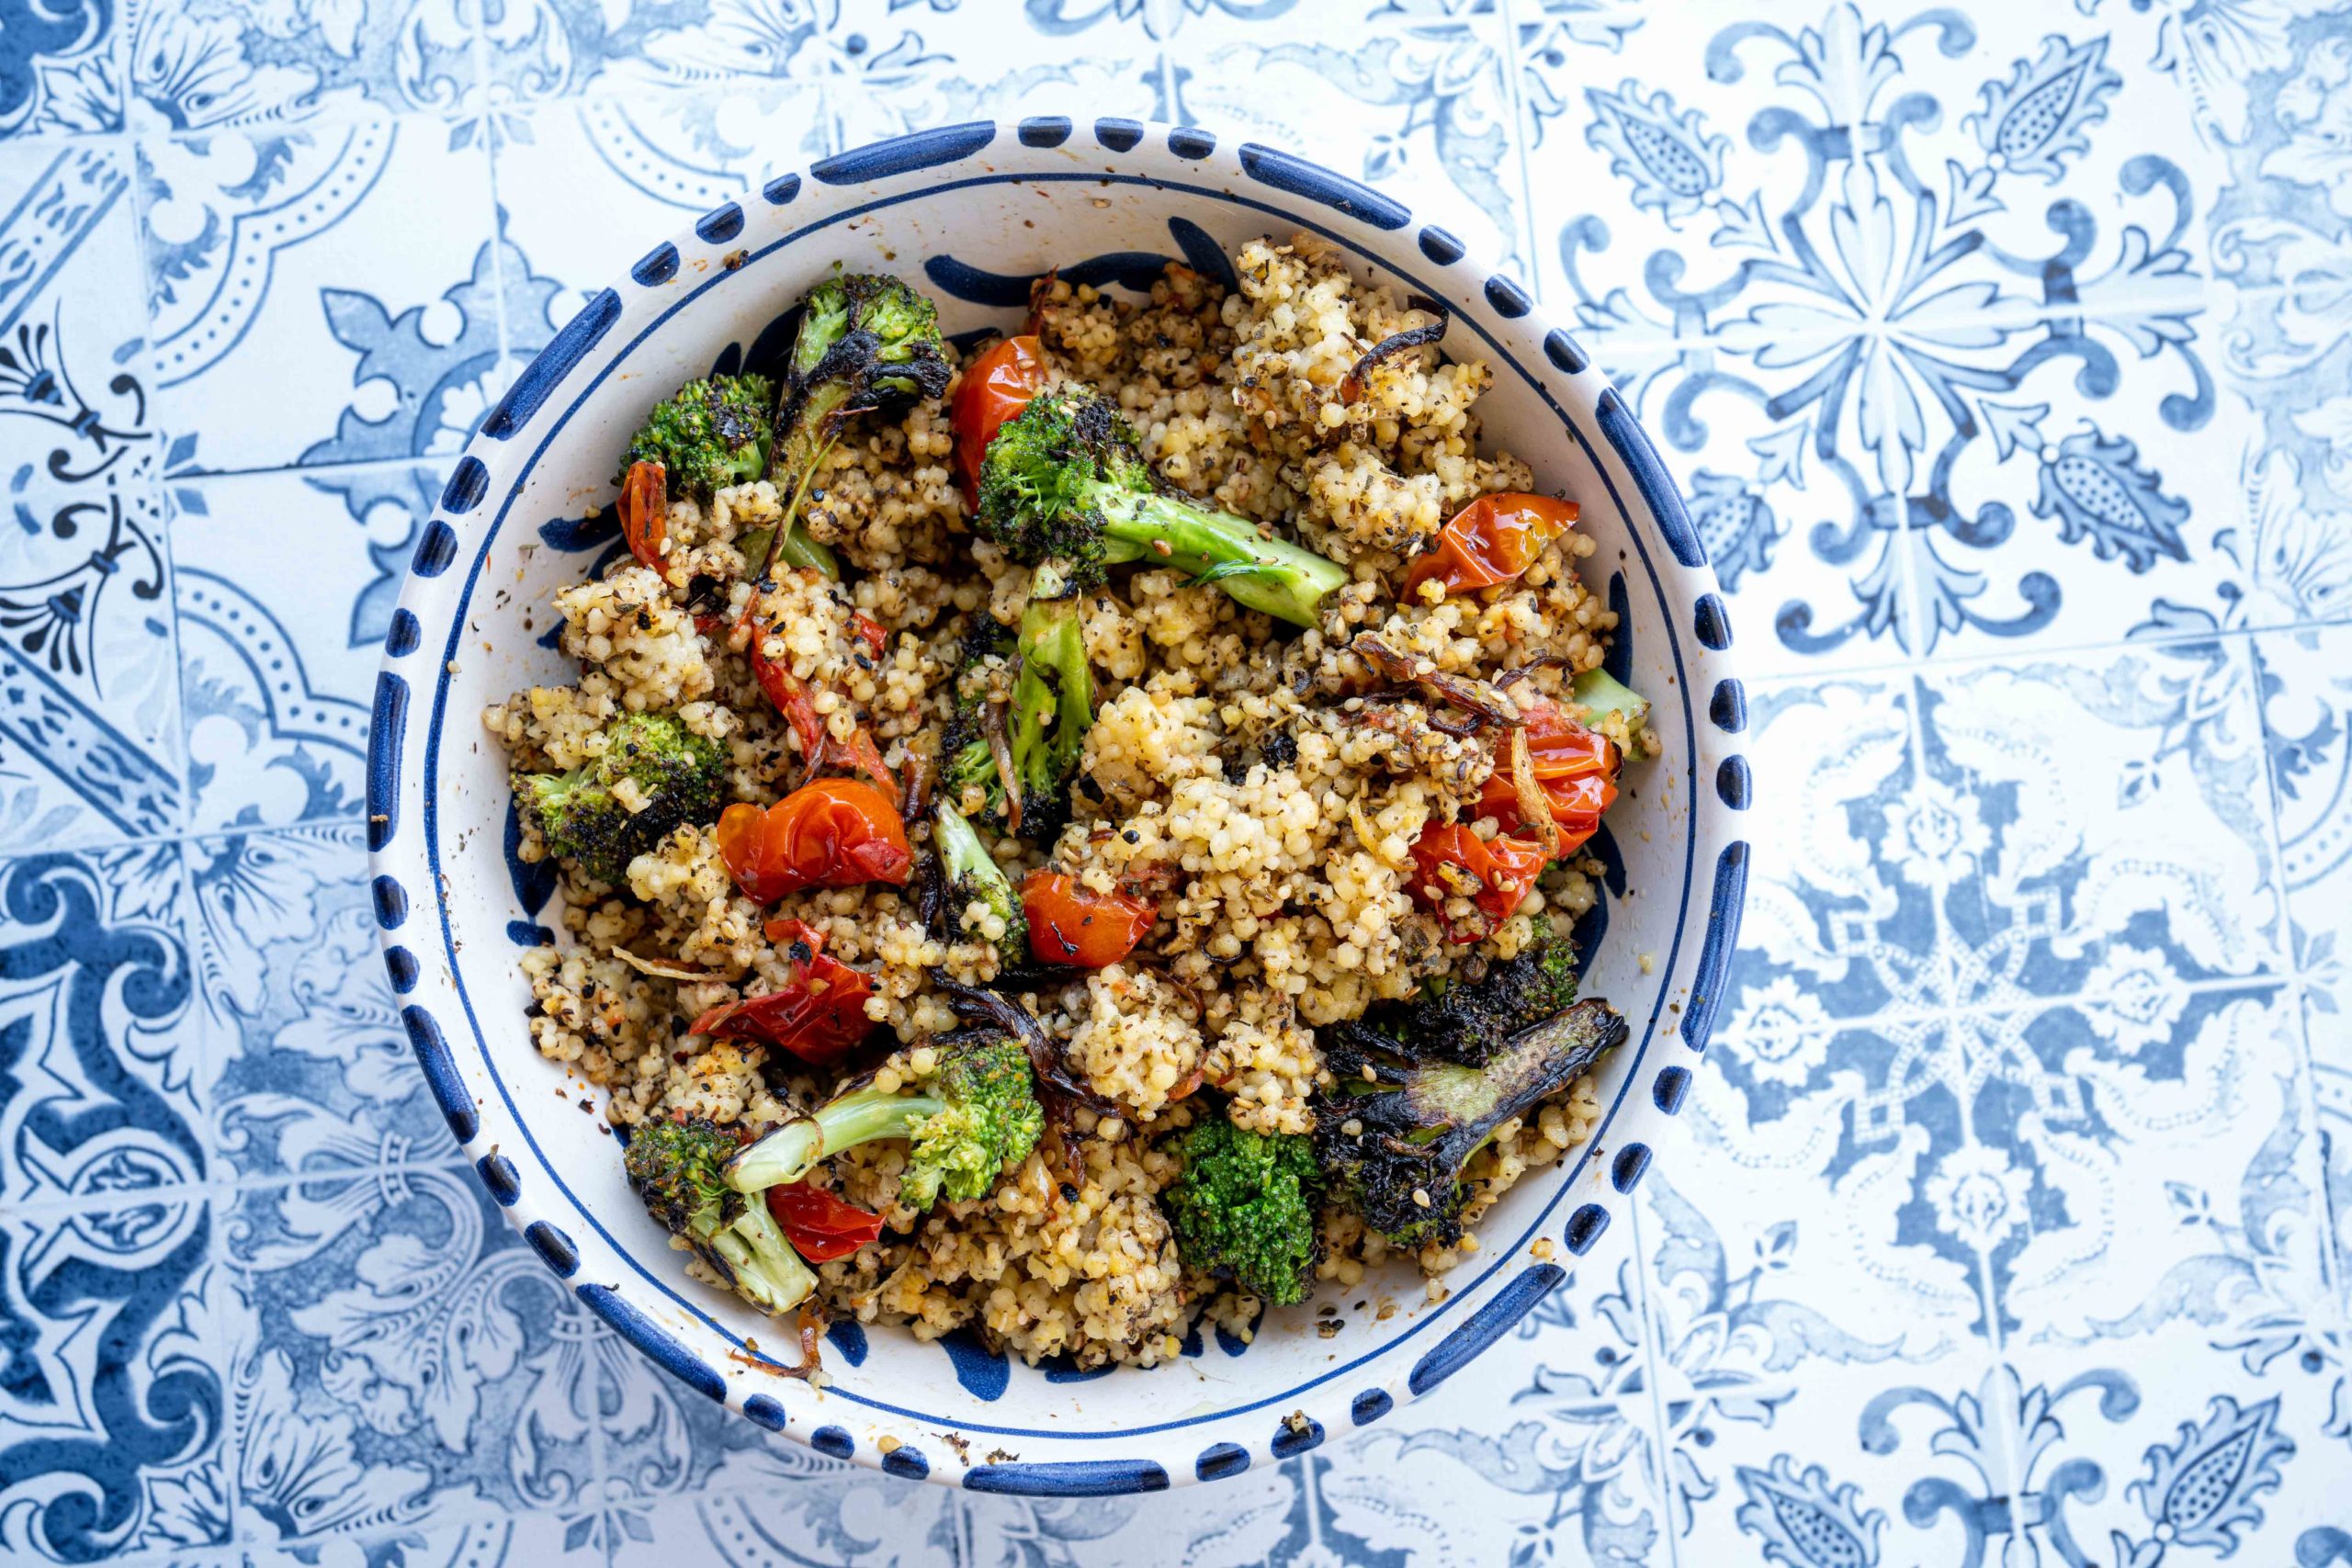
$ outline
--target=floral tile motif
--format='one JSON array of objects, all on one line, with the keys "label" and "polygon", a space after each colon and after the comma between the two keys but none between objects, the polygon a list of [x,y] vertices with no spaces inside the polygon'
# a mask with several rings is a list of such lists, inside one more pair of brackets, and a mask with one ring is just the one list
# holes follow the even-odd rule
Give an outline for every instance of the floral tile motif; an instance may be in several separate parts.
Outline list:
[{"label": "floral tile motif", "polygon": [[223,1478],[242,1540],[294,1547],[328,1536],[423,1532],[473,1519],[488,1524],[527,1509],[578,1510],[594,1498],[594,1380],[599,1359],[628,1353],[576,1302],[506,1224],[467,1168],[450,1165],[373,1171],[309,1163],[296,1184],[241,1190],[228,1219],[226,1261],[236,1299],[224,1375],[235,1469]]},{"label": "floral tile motif", "polygon": [[183,924],[184,884],[177,851],[166,844],[95,853],[39,856],[0,863],[0,1555],[15,1562],[85,1561],[135,1550],[225,1540],[196,1471],[218,1450],[223,1423],[210,1262],[217,1208],[200,1184],[209,1173],[198,1089],[202,1053]]},{"label": "floral tile motif", "polygon": [[108,0],[69,0],[63,4],[28,3],[12,7],[0,39],[0,137],[19,139],[63,133],[119,131],[124,122],[119,10]]},{"label": "floral tile motif", "polygon": [[0,852],[136,839],[176,830],[184,818],[164,512],[154,482],[160,454],[138,310],[129,160],[114,143],[73,141],[0,144],[0,472],[11,526],[0,526]]},{"label": "floral tile motif", "polygon": [[1367,5],[1315,6],[1310,26],[1288,4],[1224,4],[1201,7],[1168,30],[1165,87],[1154,118],[1196,122],[1244,138],[1295,149],[1407,203],[1419,222],[1435,222],[1465,242],[1472,254],[1525,279],[1531,269],[1525,182],[1511,151],[1510,56],[1499,10],[1491,6],[1374,0]]},{"label": "floral tile motif", "polygon": [[376,1168],[442,1160],[452,1153],[447,1127],[416,1070],[394,998],[379,962],[361,823],[349,821],[288,830],[188,840],[188,883],[198,1008],[212,1040],[209,1102],[225,1173],[254,1179],[298,1176],[309,1184],[337,1188]]},{"label": "floral tile motif", "polygon": [[[170,473],[219,472],[455,452],[503,388],[502,348],[522,351],[546,340],[518,325],[511,345],[501,340],[502,315],[526,321],[515,299],[529,288],[527,269],[502,267],[494,233],[488,157],[481,145],[457,145],[438,122],[369,115],[351,119],[141,140],[139,143],[140,229],[160,420],[171,429]],[[437,221],[420,228],[414,215],[426,209]]]},{"label": "floral tile motif", "polygon": [[130,127],[140,134],[211,133],[376,110],[442,115],[480,101],[475,30],[467,9],[422,0],[360,0],[356,3],[293,6],[234,0],[230,5],[125,5]]},{"label": "floral tile motif", "polygon": [[[171,487],[182,694],[193,825],[198,831],[349,817],[360,812],[370,698],[385,631],[417,534],[441,493],[447,465],[274,473],[178,481]],[[278,570],[256,575],[252,563],[266,557]]]},{"label": "floral tile motif", "polygon": [[[360,1540],[327,1538],[292,1546],[247,1545],[226,1558],[222,1568],[368,1568],[375,1563],[397,1563],[401,1568],[595,1568],[606,1561],[594,1514],[520,1512],[448,1525],[433,1520]],[[183,1568],[182,1561],[175,1559],[170,1568]]]},{"label": "floral tile motif", "polygon": [[[2352,1044],[2342,1019],[2352,1014],[2352,987],[2345,985],[2346,957],[2352,954],[2352,627],[2331,626],[2293,633],[2273,633],[2256,639],[2254,656],[2261,684],[2269,792],[2278,818],[2278,849],[2295,956],[2322,1016],[2334,1021],[2315,1033],[2313,1043]],[[2339,1061],[2352,1067],[2352,1049],[2346,1049]]]}]

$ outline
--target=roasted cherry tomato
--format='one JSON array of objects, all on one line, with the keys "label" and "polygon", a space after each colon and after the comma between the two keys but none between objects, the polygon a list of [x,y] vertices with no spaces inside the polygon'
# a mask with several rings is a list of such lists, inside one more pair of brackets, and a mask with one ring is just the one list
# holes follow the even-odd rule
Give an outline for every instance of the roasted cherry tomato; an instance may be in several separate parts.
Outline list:
[{"label": "roasted cherry tomato", "polygon": [[617,508],[626,541],[639,563],[661,570],[666,536],[666,472],[662,463],[640,461],[631,465],[625,477]]},{"label": "roasted cherry tomato", "polygon": [[714,1008],[695,1020],[689,1032],[714,1039],[753,1041],[784,1049],[810,1065],[830,1065],[865,1038],[874,1026],[864,1009],[873,986],[870,976],[821,953],[822,938],[797,919],[769,921],[764,931],[770,941],[785,948],[793,968],[792,979],[777,991]]},{"label": "roasted cherry tomato", "polygon": [[894,803],[901,799],[899,780],[888,768],[869,731],[861,724],[846,742],[834,741],[828,731],[820,767],[826,769],[836,769],[865,777]]},{"label": "roasted cherry tomato", "polygon": [[[1617,747],[1604,736],[1589,729],[1549,703],[1525,698],[1519,701],[1534,773],[1551,807],[1553,819],[1561,836],[1557,854],[1564,855],[1582,845],[1597,830],[1601,815],[1616,796],[1615,780],[1621,764]],[[1506,750],[1482,789],[1476,814],[1495,817],[1504,833],[1512,833],[1523,824],[1517,792]]]},{"label": "roasted cherry tomato", "polygon": [[1431,548],[1414,560],[1405,581],[1404,596],[1409,601],[1423,582],[1435,578],[1450,595],[1514,581],[1527,569],[1546,544],[1577,522],[1580,511],[1576,503],[1528,493],[1510,492],[1484,496],[1463,508],[1441,529]]},{"label": "roasted cherry tomato", "polygon": [[1158,912],[1153,903],[1123,894],[1096,894],[1071,876],[1040,870],[1028,874],[1021,892],[1033,955],[1042,963],[1101,968],[1124,959],[1150,930]]},{"label": "roasted cherry tomato", "polygon": [[763,653],[764,630],[755,623],[748,646],[748,659],[760,689],[788,721],[799,743],[803,758],[813,767],[822,755],[827,732],[822,718],[816,713],[811,694],[786,665],[768,660]]},{"label": "roasted cherry tomato", "polygon": [[879,1215],[854,1206],[824,1189],[804,1181],[768,1188],[765,1196],[772,1214],[797,1252],[808,1263],[822,1263],[851,1256],[863,1246],[878,1238],[883,1224]]},{"label": "roasted cherry tomato", "polygon": [[957,471],[967,505],[977,505],[977,487],[981,460],[987,447],[1003,423],[1019,414],[1043,387],[1044,366],[1037,336],[1030,333],[1005,338],[967,366],[953,400],[950,413]]},{"label": "roasted cherry tomato", "polygon": [[[1484,841],[1466,825],[1449,824],[1426,827],[1410,850],[1417,869],[1411,891],[1425,906],[1440,915],[1449,941],[1461,944],[1481,940],[1515,911],[1545,863],[1544,852],[1535,844],[1508,836]],[[1468,897],[1487,920],[1484,929],[1454,924],[1442,914],[1446,901],[1454,897]]]},{"label": "roasted cherry tomato", "polygon": [[905,885],[911,863],[911,849],[895,803],[872,785],[857,780],[829,778],[813,781],[770,807],[733,804],[722,813],[716,831],[721,856],[744,895],[763,905],[803,888],[855,886],[874,882]]},{"label": "roasted cherry tomato", "polygon": [[854,635],[865,643],[872,656],[878,659],[886,652],[888,634],[882,625],[863,612],[853,612],[852,626]]}]

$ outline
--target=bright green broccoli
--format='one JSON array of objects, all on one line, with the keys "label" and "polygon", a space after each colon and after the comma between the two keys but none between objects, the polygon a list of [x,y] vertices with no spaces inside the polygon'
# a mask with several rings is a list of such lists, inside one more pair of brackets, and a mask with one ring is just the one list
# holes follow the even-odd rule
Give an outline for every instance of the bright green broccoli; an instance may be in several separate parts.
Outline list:
[{"label": "bright green broccoli", "polygon": [[[1093,717],[1093,685],[1083,635],[1080,599],[1056,562],[1037,566],[1013,649],[1015,671],[1004,702],[977,694],[991,685],[983,668],[959,672],[957,691],[964,708],[950,726],[943,748],[943,783],[949,800],[969,802],[976,791],[983,804],[978,809],[1034,839],[1050,836],[1067,813],[1069,784],[1078,767]],[[980,665],[997,658],[992,643],[981,642]],[[1012,775],[1000,761],[1000,741]]]},{"label": "bright green broccoli", "polygon": [[1650,702],[1610,675],[1606,671],[1597,667],[1576,675],[1571,685],[1571,698],[1588,710],[1587,725],[1598,728],[1611,715],[1622,715],[1631,744],[1627,747],[1628,759],[1640,760],[1645,754],[1639,749],[1649,720]]},{"label": "bright green broccoli", "polygon": [[1462,1178],[1464,1166],[1497,1127],[1564,1090],[1627,1036],[1627,1023],[1606,1002],[1591,998],[1516,1036],[1483,1066],[1415,1061],[1360,1033],[1326,1040],[1326,1057],[1335,1086],[1317,1100],[1315,1146],[1326,1184],[1373,1227],[1404,1247],[1458,1241],[1470,1189]]},{"label": "bright green broccoli", "polygon": [[1319,1177],[1312,1141],[1304,1135],[1264,1135],[1241,1129],[1221,1115],[1199,1122],[1170,1141],[1168,1147],[1183,1157],[1183,1171],[1160,1197],[1185,1266],[1230,1279],[1271,1305],[1292,1305],[1308,1294],[1319,1247],[1316,1222]]},{"label": "bright green broccoli", "polygon": [[[945,886],[945,906],[951,929],[958,938],[989,942],[998,953],[1001,972],[1023,964],[1028,954],[1028,927],[1021,899],[1011,880],[967,819],[950,804],[943,800],[934,807],[934,840]],[[1001,924],[1001,934],[992,938],[966,925],[966,912],[978,903]]]},{"label": "bright green broccoli", "polygon": [[899,1190],[900,1200],[916,1210],[927,1209],[942,1195],[956,1202],[984,1197],[1005,1165],[1026,1157],[1043,1133],[1043,1117],[1024,1046],[1006,1035],[991,1032],[945,1036],[933,1043],[944,1057],[934,1076],[915,1090],[889,1093],[864,1088],[838,1096],[813,1114],[777,1126],[734,1155],[726,1168],[726,1179],[738,1192],[752,1193],[801,1179],[827,1156],[867,1142],[906,1138],[910,1145]]},{"label": "bright green broccoli", "polygon": [[985,452],[979,478],[978,529],[1022,561],[1064,560],[1080,588],[1099,581],[1103,566],[1136,560],[1154,560],[1212,582],[1241,604],[1298,625],[1314,626],[1322,598],[1349,581],[1346,570],[1297,546],[1261,535],[1257,525],[1164,489],[1142,455],[1136,433],[1110,403],[1091,391],[1050,390],[1034,399],[1021,414],[1002,426]]},{"label": "bright green broccoli", "polygon": [[1576,1000],[1577,978],[1574,944],[1556,936],[1506,960],[1490,960],[1462,974],[1436,993],[1415,1001],[1379,1005],[1368,1010],[1361,1021],[1334,1026],[1338,1035],[1364,1037],[1365,1043],[1420,1059],[1442,1059],[1477,1067],[1492,1059],[1512,1037],[1566,1010]]},{"label": "bright green broccoli", "polygon": [[687,1238],[697,1253],[748,1302],[773,1314],[799,1304],[812,1291],[816,1279],[775,1223],[763,1201],[748,1200],[725,1181],[724,1166],[739,1146],[733,1134],[704,1118],[684,1118],[642,1123],[629,1139],[624,1156],[626,1176],[654,1219],[673,1234]]},{"label": "bright green broccoli", "polygon": [[520,809],[534,820],[550,853],[602,882],[619,886],[632,859],[658,846],[683,824],[715,821],[724,803],[725,768],[718,744],[691,731],[673,714],[627,714],[606,728],[603,753],[566,773],[517,774],[513,783]]},{"label": "bright green broccoli", "polygon": [[715,491],[759,479],[766,472],[772,446],[776,389],[771,378],[757,375],[720,376],[688,382],[653,410],[629,444],[623,468],[646,460],[662,465],[669,492],[707,502]]}]

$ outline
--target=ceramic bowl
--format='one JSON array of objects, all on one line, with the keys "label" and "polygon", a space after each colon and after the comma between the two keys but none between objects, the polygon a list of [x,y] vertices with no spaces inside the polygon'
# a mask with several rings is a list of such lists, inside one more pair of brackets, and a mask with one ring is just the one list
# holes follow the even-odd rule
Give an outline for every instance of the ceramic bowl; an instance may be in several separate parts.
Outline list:
[{"label": "ceramic bowl", "polygon": [[[1521,285],[1477,267],[1458,241],[1391,197],[1283,152],[1187,128],[1046,118],[932,130],[825,159],[704,216],[595,296],[517,378],[458,462],[416,550],[378,679],[368,781],[374,899],[390,977],[421,1068],[483,1184],[535,1251],[616,1331],[688,1387],[826,1454],[978,1491],[1080,1495],[1146,1490],[1224,1476],[1302,1451],[1453,1378],[1555,1289],[1642,1178],[1698,1067],[1736,941],[1747,856],[1738,820],[1749,790],[1728,623],[1698,535],[1650,441],[1569,332],[1545,324]],[[1010,325],[1041,269],[1113,288],[1146,285],[1167,257],[1228,277],[1227,255],[1250,236],[1319,234],[1356,269],[1448,306],[1447,351],[1488,361],[1497,381],[1479,407],[1487,440],[1531,461],[1541,487],[1574,497],[1599,547],[1583,570],[1619,615],[1615,672],[1652,698],[1665,755],[1639,767],[1595,847],[1609,867],[1607,902],[1586,919],[1587,993],[1614,1001],[1634,1029],[1603,1074],[1604,1121],[1589,1145],[1513,1188],[1479,1226],[1486,1246],[1445,1280],[1452,1292],[1434,1303],[1409,1269],[1369,1282],[1400,1310],[1322,1338],[1307,1308],[1275,1314],[1248,1345],[1213,1334],[1163,1368],[1094,1373],[1010,1362],[968,1336],[926,1345],[900,1328],[831,1330],[821,1390],[775,1370],[793,1337],[729,1297],[695,1284],[626,1187],[614,1139],[529,1042],[517,953],[554,925],[549,875],[515,859],[505,762],[478,717],[485,704],[526,685],[575,678],[548,633],[549,595],[619,552],[610,509],[616,455],[648,407],[689,377],[780,360],[796,299],[831,267],[896,271],[935,296],[951,333]]]}]

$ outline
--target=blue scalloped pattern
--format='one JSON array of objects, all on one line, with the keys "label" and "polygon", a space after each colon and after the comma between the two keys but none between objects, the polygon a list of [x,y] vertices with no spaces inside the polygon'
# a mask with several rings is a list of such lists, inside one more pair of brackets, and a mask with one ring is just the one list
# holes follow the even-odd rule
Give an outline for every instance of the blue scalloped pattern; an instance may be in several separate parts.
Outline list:
[{"label": "blue scalloped pattern", "polygon": [[854,1455],[855,1447],[854,1440],[846,1430],[837,1426],[827,1426],[816,1429],[810,1436],[811,1446],[831,1457],[846,1460]]},{"label": "blue scalloped pattern", "polygon": [[1746,811],[1750,804],[1751,778],[1749,767],[1744,756],[1734,754],[1724,759],[1718,768],[1716,784],[1719,798],[1728,808]]},{"label": "blue scalloped pattern", "polygon": [[1704,647],[1718,651],[1727,649],[1733,640],[1728,615],[1719,594],[1709,592],[1701,596],[1693,607],[1692,620],[1694,635]]},{"label": "blue scalloped pattern", "polygon": [[775,1432],[784,1432],[789,1419],[782,1404],[770,1394],[760,1393],[748,1396],[742,1407],[743,1416],[766,1429]]},{"label": "blue scalloped pattern", "polygon": [[395,992],[403,995],[413,992],[420,977],[420,966],[413,953],[405,947],[395,944],[384,949],[384,958],[390,983]]},{"label": "blue scalloped pattern", "polygon": [[810,176],[827,185],[841,186],[868,182],[960,161],[986,148],[994,139],[998,130],[993,121],[975,121],[926,130],[874,143],[820,160],[808,169]]},{"label": "blue scalloped pattern", "polygon": [[796,173],[788,173],[768,182],[763,188],[763,197],[772,206],[786,206],[796,200],[802,187],[801,176]]},{"label": "blue scalloped pattern", "polygon": [[673,243],[665,242],[650,252],[634,265],[630,274],[632,280],[642,287],[652,288],[671,281],[678,273],[681,262],[680,254]]},{"label": "blue scalloped pattern", "polygon": [[1580,1206],[1571,1214],[1563,1233],[1564,1243],[1572,1254],[1581,1256],[1589,1250],[1608,1226],[1611,1216],[1605,1208],[1596,1203],[1587,1203]]},{"label": "blue scalloped pattern", "polygon": [[1072,133],[1073,123],[1068,116],[1039,116],[1023,119],[1017,126],[1016,135],[1023,145],[1035,148],[1051,148],[1062,145]]},{"label": "blue scalloped pattern", "polygon": [[1668,1066],[1660,1071],[1654,1082],[1653,1101],[1659,1110],[1669,1115],[1678,1113],[1690,1087],[1691,1077],[1688,1069],[1680,1066]]},{"label": "blue scalloped pattern", "polygon": [[391,657],[403,657],[414,651],[421,642],[421,625],[414,615],[404,608],[395,610],[390,619],[385,641],[385,652]]},{"label": "blue scalloped pattern", "polygon": [[1408,1376],[1408,1386],[1417,1397],[1438,1386],[1511,1328],[1566,1277],[1562,1269],[1553,1264],[1532,1264],[1420,1358]]},{"label": "blue scalloped pattern", "polygon": [[1589,364],[1589,356],[1577,342],[1564,330],[1555,328],[1547,333],[1544,342],[1545,355],[1556,368],[1572,375],[1582,372]]},{"label": "blue scalloped pattern", "polygon": [[1497,276],[1487,278],[1484,287],[1484,294],[1490,307],[1499,315],[1507,319],[1515,319],[1525,316],[1532,308],[1532,300],[1518,284],[1505,276]]},{"label": "blue scalloped pattern", "polygon": [[398,791],[410,688],[404,678],[387,671],[379,671],[372,709],[366,766],[367,841],[371,852],[379,851],[392,839],[399,817]]},{"label": "blue scalloped pattern", "polygon": [[1743,682],[1736,678],[1726,678],[1717,682],[1710,701],[1709,712],[1712,720],[1719,729],[1726,733],[1741,733],[1747,728],[1747,708]]},{"label": "blue scalloped pattern", "polygon": [[1424,227],[1418,236],[1419,248],[1427,258],[1442,265],[1449,265],[1461,259],[1466,252],[1463,243],[1447,230],[1433,225]]},{"label": "blue scalloped pattern", "polygon": [[469,454],[462,457],[453,469],[442,494],[440,509],[453,514],[464,514],[473,510],[486,494],[489,479],[487,468],[478,457]]},{"label": "blue scalloped pattern", "polygon": [[988,1403],[1002,1398],[1010,1384],[1010,1364],[1005,1353],[988,1348],[977,1332],[966,1326],[944,1337],[937,1343],[949,1359],[956,1382],[971,1395]]},{"label": "blue scalloped pattern", "polygon": [[1622,1146],[1612,1160],[1611,1170],[1611,1184],[1619,1193],[1631,1193],[1639,1183],[1649,1166],[1652,1156],[1652,1150],[1645,1144],[1634,1142]]},{"label": "blue scalloped pattern", "polygon": [[404,923],[409,912],[409,903],[404,890],[397,880],[388,875],[379,875],[371,882],[371,900],[379,926],[387,931],[396,930]]},{"label": "blue scalloped pattern", "polygon": [[1747,875],[1748,844],[1736,840],[1722,851],[1715,869],[1706,932],[1691,984],[1691,994],[1679,1027],[1683,1040],[1693,1049],[1703,1051],[1708,1043],[1737,942]]},{"label": "blue scalloped pattern", "polygon": [[1214,133],[1191,126],[1175,126],[1169,130],[1166,145],[1174,155],[1190,160],[1196,160],[1207,157],[1215,151],[1216,141]]},{"label": "blue scalloped pattern", "polygon": [[476,1162],[477,1172],[484,1187],[502,1207],[513,1207],[521,1198],[519,1175],[514,1164],[502,1155],[493,1152],[484,1156]]},{"label": "blue scalloped pattern", "polygon": [[1093,133],[1098,144],[1116,152],[1127,152],[1141,142],[1145,130],[1142,122],[1130,118],[1105,117],[1094,121]]},{"label": "blue scalloped pattern", "polygon": [[470,1142],[479,1132],[479,1115],[456,1067],[453,1057],[436,1021],[421,1006],[411,1004],[402,1008],[401,1017],[428,1088],[457,1141],[461,1145]]},{"label": "blue scalloped pattern", "polygon": [[592,298],[526,367],[481,427],[481,434],[494,440],[510,440],[621,317],[621,301],[616,291],[607,288]]},{"label": "blue scalloped pattern", "polygon": [[1654,446],[1612,389],[1604,389],[1597,402],[1596,418],[1604,436],[1624,463],[1634,484],[1647,504],[1674,559],[1688,569],[1707,565],[1704,548],[1677,488]]},{"label": "blue scalloped pattern", "polygon": [[718,244],[732,241],[741,234],[744,225],[744,214],[740,205],[730,201],[710,211],[698,220],[695,227],[696,235],[707,243]]},{"label": "blue scalloped pattern", "polygon": [[967,1472],[962,1484],[970,1491],[1012,1495],[1084,1497],[1117,1495],[1168,1490],[1170,1481],[1163,1466],[1148,1461],[1076,1461],[985,1464]]},{"label": "blue scalloped pattern", "polygon": [[1385,1390],[1373,1389],[1360,1393],[1351,1404],[1351,1416],[1354,1426],[1363,1427],[1378,1420],[1391,1412],[1394,1407],[1394,1399]]},{"label": "blue scalloped pattern", "polygon": [[454,560],[457,548],[456,534],[446,522],[435,518],[424,530],[412,560],[412,571],[419,577],[435,578],[446,571]]},{"label": "blue scalloped pattern", "polygon": [[1242,1473],[1251,1466],[1251,1456],[1247,1450],[1234,1443],[1223,1442],[1204,1449],[1196,1460],[1194,1467],[1196,1478],[1204,1482],[1223,1479]]},{"label": "blue scalloped pattern", "polygon": [[550,1269],[560,1277],[568,1279],[579,1270],[579,1258],[576,1247],[564,1232],[545,1221],[537,1221],[525,1227],[524,1239]]},{"label": "blue scalloped pattern", "polygon": [[931,1467],[926,1457],[921,1450],[903,1444],[882,1456],[881,1467],[886,1472],[907,1480],[921,1481],[928,1478]]},{"label": "blue scalloped pattern", "polygon": [[1269,1446],[1271,1453],[1277,1459],[1285,1460],[1320,1446],[1327,1438],[1326,1430],[1319,1422],[1307,1418],[1295,1427],[1288,1419],[1278,1424]]},{"label": "blue scalloped pattern", "polygon": [[1385,231],[1404,229],[1411,220],[1410,209],[1363,185],[1295,155],[1250,141],[1239,148],[1238,156],[1247,175],[1273,188],[1327,206]]},{"label": "blue scalloped pattern", "polygon": [[575,1286],[576,1295],[615,1331],[682,1383],[714,1401],[724,1402],[727,1387],[720,1374],[611,1289],[595,1283]]}]

